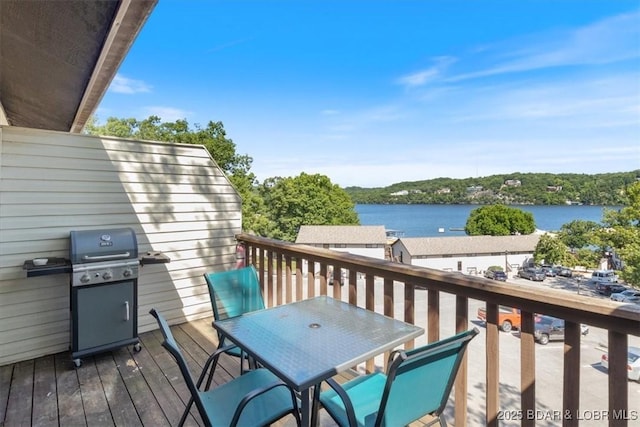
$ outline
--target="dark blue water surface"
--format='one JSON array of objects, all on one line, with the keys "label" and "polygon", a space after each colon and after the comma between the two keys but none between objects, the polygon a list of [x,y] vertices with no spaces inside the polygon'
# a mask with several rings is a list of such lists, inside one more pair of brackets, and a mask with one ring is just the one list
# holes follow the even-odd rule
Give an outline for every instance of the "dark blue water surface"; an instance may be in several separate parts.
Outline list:
[{"label": "dark blue water surface", "polygon": [[[402,232],[404,237],[464,236],[465,232],[451,229],[463,229],[471,211],[480,207],[479,205],[359,205],[355,207],[362,225],[384,225],[387,230],[396,230]],[[536,229],[548,231],[558,231],[561,226],[574,220],[601,222],[605,207],[601,206],[512,206],[533,213]],[[619,209],[619,207],[607,207],[611,209]]]}]

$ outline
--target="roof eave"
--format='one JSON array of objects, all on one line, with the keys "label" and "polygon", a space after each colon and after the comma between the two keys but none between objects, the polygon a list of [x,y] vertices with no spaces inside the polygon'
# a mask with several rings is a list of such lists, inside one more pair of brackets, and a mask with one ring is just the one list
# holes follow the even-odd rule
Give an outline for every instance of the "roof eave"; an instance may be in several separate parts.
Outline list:
[{"label": "roof eave", "polygon": [[120,4],[116,16],[111,25],[109,32],[91,76],[82,97],[70,129],[70,133],[81,133],[87,122],[98,106],[137,36],[153,10],[158,0],[123,0]]}]

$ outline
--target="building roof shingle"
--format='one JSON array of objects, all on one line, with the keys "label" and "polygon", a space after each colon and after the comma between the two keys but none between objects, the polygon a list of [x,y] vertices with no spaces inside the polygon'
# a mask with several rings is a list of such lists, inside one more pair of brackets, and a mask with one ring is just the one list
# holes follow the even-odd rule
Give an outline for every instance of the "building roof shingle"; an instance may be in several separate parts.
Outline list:
[{"label": "building roof shingle", "polygon": [[485,254],[501,252],[533,252],[541,236],[536,234],[529,235],[499,236],[471,236],[449,237],[402,238],[398,240],[404,245],[411,256],[447,255],[470,254]]},{"label": "building roof shingle", "polygon": [[296,239],[296,243],[309,244],[386,244],[386,233],[385,226],[375,226],[365,225],[361,226],[343,225],[305,225],[301,226]]}]

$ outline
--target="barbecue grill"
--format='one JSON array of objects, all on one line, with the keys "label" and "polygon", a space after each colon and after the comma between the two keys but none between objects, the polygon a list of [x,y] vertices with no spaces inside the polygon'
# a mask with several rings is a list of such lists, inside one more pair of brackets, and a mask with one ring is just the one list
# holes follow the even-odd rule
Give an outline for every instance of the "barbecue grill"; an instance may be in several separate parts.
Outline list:
[{"label": "barbecue grill", "polygon": [[128,228],[70,231],[70,259],[72,268],[70,284],[71,292],[71,350],[74,364],[79,367],[83,357],[133,344],[136,351],[140,350],[137,328],[137,283],[139,267],[137,239],[134,231]]}]

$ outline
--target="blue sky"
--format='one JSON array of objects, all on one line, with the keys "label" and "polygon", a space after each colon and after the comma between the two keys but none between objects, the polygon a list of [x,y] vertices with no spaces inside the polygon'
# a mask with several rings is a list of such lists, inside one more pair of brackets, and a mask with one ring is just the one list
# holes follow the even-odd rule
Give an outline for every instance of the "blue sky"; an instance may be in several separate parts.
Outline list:
[{"label": "blue sky", "polygon": [[295,176],[302,172],[323,174],[341,186],[381,187],[398,182],[446,177],[462,178],[519,172],[588,173],[622,172],[640,169],[640,2],[624,0],[524,0],[324,1],[159,0],[95,113],[101,123],[109,116],[144,118],[156,114],[166,121],[185,119],[192,125],[220,121],[239,152],[253,157],[252,170],[260,180],[276,176]]}]

